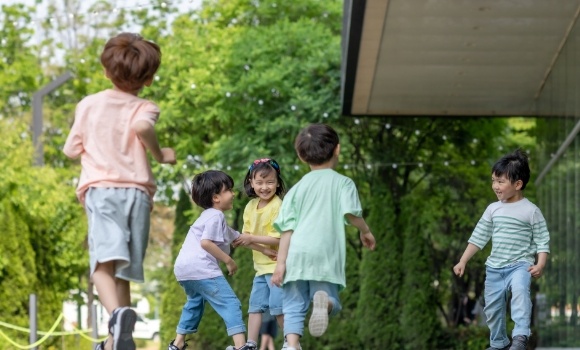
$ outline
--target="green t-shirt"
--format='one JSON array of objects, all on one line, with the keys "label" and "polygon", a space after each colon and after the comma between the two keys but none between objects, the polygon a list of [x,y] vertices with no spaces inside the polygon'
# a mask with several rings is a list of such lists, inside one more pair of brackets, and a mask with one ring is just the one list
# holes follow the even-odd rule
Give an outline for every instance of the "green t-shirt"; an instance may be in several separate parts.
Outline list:
[{"label": "green t-shirt", "polygon": [[345,224],[345,214],[351,214],[355,216],[362,216],[362,210],[356,187],[353,181],[331,169],[313,170],[304,176],[285,196],[278,216],[274,223],[274,228],[280,232],[293,231],[290,242],[286,265],[285,283],[299,280],[322,281],[337,284],[342,288],[346,287],[345,271],[346,249]]}]

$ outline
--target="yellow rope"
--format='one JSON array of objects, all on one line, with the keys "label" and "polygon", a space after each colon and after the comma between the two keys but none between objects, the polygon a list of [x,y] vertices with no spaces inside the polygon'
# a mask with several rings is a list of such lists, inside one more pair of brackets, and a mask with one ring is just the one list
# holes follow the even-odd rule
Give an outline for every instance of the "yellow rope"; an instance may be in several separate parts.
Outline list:
[{"label": "yellow rope", "polygon": [[63,317],[63,314],[61,313],[49,331],[40,339],[34,343],[32,344],[23,346],[18,344],[11,339],[4,333],[0,330],[0,335],[6,339],[9,343],[16,347],[20,349],[30,349],[36,347],[41,344],[49,338],[60,323]]},{"label": "yellow rope", "polygon": [[[55,332],[56,328],[63,318],[62,312],[55,323],[48,332],[40,331],[36,332],[40,335],[44,336],[39,340],[33,344],[24,346],[18,344],[8,337],[5,333],[0,330],[0,335],[4,338],[10,343],[20,349],[29,349],[37,346],[42,343],[47,339],[52,336],[59,336],[78,335],[92,342],[100,342],[105,340],[107,338],[97,339],[93,338],[85,334],[92,332],[92,329],[84,330],[80,330],[74,327],[72,331],[60,332]],[[30,333],[30,329],[13,325],[0,321],[0,326],[10,329],[23,332]]]}]

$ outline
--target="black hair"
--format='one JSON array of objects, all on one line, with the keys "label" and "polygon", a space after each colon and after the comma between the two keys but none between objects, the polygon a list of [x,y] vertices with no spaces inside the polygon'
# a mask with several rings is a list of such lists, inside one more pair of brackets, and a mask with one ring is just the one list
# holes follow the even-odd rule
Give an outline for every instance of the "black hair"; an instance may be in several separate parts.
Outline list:
[{"label": "black hair", "polygon": [[205,209],[212,208],[213,206],[213,196],[221,193],[223,189],[230,190],[235,186],[232,177],[221,171],[213,170],[209,170],[195,175],[191,183],[191,198],[197,205]]},{"label": "black hair", "polygon": [[519,180],[521,180],[523,184],[521,190],[524,190],[530,178],[530,170],[527,155],[519,149],[510,154],[504,156],[493,165],[491,174],[497,176],[506,176],[512,184]]},{"label": "black hair", "polygon": [[273,171],[277,172],[276,173],[278,185],[275,193],[278,197],[282,198],[286,192],[284,182],[281,176],[280,166],[274,159],[268,158],[262,158],[254,161],[250,166],[247,173],[243,183],[245,192],[248,197],[253,198],[258,197],[251,185],[251,180],[255,178],[257,174],[263,174],[263,176],[267,176]]},{"label": "black hair", "polygon": [[335,130],[326,124],[312,124],[301,130],[301,131],[296,138],[295,143],[295,149],[301,160],[309,164],[318,165],[325,163],[332,159],[335,150],[339,142],[339,137]]}]

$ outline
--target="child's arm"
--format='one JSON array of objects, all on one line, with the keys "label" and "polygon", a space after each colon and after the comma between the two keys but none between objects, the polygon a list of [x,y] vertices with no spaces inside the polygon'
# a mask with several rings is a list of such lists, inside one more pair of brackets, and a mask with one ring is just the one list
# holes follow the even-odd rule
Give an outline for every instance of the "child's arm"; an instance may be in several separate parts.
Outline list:
[{"label": "child's arm", "polygon": [[246,246],[250,245],[254,243],[273,246],[279,245],[280,239],[275,237],[267,236],[258,236],[247,233],[242,233],[233,243],[234,247],[239,246]]},{"label": "child's arm", "polygon": [[467,263],[474,255],[476,253],[480,250],[477,246],[471,243],[468,243],[468,245],[461,258],[458,264],[454,266],[453,270],[456,275],[460,277],[462,277],[465,271],[465,268]]},{"label": "child's arm", "polygon": [[176,162],[175,151],[171,148],[160,148],[156,134],[153,125],[146,121],[142,120],[138,120],[133,124],[133,128],[136,133],[141,141],[145,146],[151,153],[154,158],[160,163],[164,163],[175,164]]},{"label": "child's arm", "polygon": [[529,268],[528,271],[531,273],[532,277],[537,278],[541,277],[543,273],[543,269],[545,266],[547,261],[548,253],[544,252],[540,252],[539,254],[538,252],[538,259],[537,263]]},{"label": "child's arm", "polygon": [[266,247],[259,244],[252,243],[252,244],[246,246],[244,246],[257,251],[269,257],[273,260],[277,260],[277,251]]},{"label": "child's arm", "polygon": [[201,247],[217,259],[225,263],[228,269],[229,275],[233,275],[237,270],[237,265],[233,259],[227,254],[218,247],[213,241],[206,239],[201,239]]},{"label": "child's arm", "polygon": [[283,281],[286,267],[286,261],[288,253],[291,237],[293,231],[286,231],[281,234],[277,258],[277,262],[275,270],[271,278],[271,283],[277,286],[281,286]]},{"label": "child's arm", "polygon": [[346,214],[347,220],[360,231],[360,238],[363,246],[371,250],[374,250],[376,242],[374,237],[364,219],[365,218],[355,216],[351,214]]}]

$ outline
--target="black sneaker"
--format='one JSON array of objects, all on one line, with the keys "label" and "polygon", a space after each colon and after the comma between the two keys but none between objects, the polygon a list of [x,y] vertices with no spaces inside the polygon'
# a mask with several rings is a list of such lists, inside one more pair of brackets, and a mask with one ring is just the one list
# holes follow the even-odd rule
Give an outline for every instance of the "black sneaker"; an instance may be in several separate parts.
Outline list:
[{"label": "black sneaker", "polygon": [[169,345],[168,348],[168,350],[183,350],[187,348],[187,343],[184,343],[183,347],[182,348],[178,348],[178,347],[174,345],[174,341],[176,340],[172,340]]},{"label": "black sneaker", "polygon": [[109,322],[109,331],[113,336],[113,350],[136,350],[136,346],[134,341],[132,335],[137,317],[135,311],[128,307],[121,307],[114,310]]},{"label": "black sneaker", "polygon": [[103,341],[98,344],[97,345],[95,348],[95,350],[103,350],[105,349],[105,345],[106,341]]},{"label": "black sneaker", "polygon": [[491,347],[491,346],[486,349],[487,350],[509,350],[510,348],[510,347],[508,344],[506,347],[500,348]]},{"label": "black sneaker", "polygon": [[508,350],[526,350],[527,348],[528,337],[523,335],[517,335],[512,338],[512,342],[511,346]]}]

